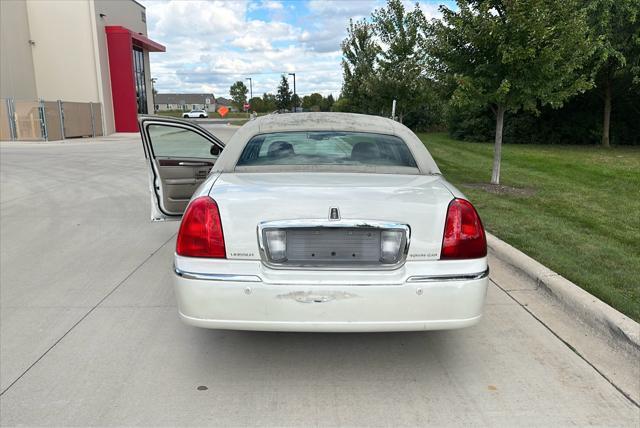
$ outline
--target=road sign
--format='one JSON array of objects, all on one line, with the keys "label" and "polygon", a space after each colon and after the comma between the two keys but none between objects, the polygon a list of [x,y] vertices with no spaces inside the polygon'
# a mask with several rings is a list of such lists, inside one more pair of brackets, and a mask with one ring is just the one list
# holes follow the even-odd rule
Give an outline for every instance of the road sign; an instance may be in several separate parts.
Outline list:
[{"label": "road sign", "polygon": [[250,106],[250,104],[249,103],[245,103],[243,106],[245,111],[249,110]]},{"label": "road sign", "polygon": [[223,118],[228,114],[229,110],[226,106],[221,106],[217,111],[222,118]]}]

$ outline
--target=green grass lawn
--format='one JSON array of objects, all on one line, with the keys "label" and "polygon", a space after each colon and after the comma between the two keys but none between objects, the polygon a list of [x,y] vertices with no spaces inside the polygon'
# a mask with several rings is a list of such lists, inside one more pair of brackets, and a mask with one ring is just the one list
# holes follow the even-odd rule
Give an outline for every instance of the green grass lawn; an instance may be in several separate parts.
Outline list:
[{"label": "green grass lawn", "polygon": [[419,134],[435,159],[445,177],[459,188],[476,206],[486,227],[489,231],[634,319],[640,322],[640,147],[602,149],[597,147],[575,146],[503,145],[501,184],[524,190],[513,194],[493,194],[472,184],[490,182],[493,151],[493,143],[475,143],[456,141],[441,133]]}]

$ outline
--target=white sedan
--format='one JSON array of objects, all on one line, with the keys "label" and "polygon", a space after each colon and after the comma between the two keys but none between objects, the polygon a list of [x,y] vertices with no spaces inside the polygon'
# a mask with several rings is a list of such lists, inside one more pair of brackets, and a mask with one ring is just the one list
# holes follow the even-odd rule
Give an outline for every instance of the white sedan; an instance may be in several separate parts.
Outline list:
[{"label": "white sedan", "polygon": [[385,118],[345,113],[303,113],[263,116],[242,126],[226,145],[202,127],[181,120],[148,116],[140,118],[140,127],[149,167],[152,220],[181,219],[174,259],[174,281],[180,316],[187,324],[208,328],[254,330],[339,332],[435,330],[461,328],[476,324],[481,319],[488,282],[487,248],[484,228],[475,209],[456,188],[446,181],[423,144],[407,127]]},{"label": "white sedan", "polygon": [[190,110],[192,111],[183,113],[182,117],[185,118],[208,118],[208,114],[207,111],[203,110]]}]

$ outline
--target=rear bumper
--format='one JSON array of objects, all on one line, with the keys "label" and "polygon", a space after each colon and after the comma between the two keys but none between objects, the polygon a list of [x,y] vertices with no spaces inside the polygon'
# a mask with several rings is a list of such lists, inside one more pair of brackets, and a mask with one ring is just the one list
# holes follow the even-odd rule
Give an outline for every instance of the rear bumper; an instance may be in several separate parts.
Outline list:
[{"label": "rear bumper", "polygon": [[311,322],[263,321],[227,320],[202,319],[189,317],[179,312],[180,317],[184,323],[197,327],[213,329],[263,331],[296,332],[332,332],[336,333],[361,332],[390,332],[413,331],[444,330],[459,329],[475,325],[480,321],[481,315],[470,319],[415,321],[409,321],[405,322],[397,321],[371,322],[365,321],[343,322]]},{"label": "rear bumper", "polygon": [[268,282],[259,276],[226,273],[209,277],[205,274],[198,276],[186,274],[176,268],[175,289],[181,318],[185,323],[199,327],[221,329],[280,331],[351,332],[434,330],[464,328],[475,324],[481,319],[488,282],[487,272],[475,275],[455,275],[450,277],[414,276],[400,283],[387,284],[351,285],[343,283],[311,282],[307,281],[280,283]]}]

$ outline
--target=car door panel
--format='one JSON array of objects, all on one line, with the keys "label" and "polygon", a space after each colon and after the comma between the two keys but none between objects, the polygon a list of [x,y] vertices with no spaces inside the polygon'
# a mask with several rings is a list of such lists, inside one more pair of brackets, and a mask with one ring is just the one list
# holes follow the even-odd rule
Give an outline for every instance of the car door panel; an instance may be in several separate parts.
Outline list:
[{"label": "car door panel", "polygon": [[185,210],[192,195],[206,179],[224,145],[221,141],[209,132],[198,125],[178,119],[153,116],[141,116],[139,120],[140,128],[145,155],[148,161],[153,220],[179,219]]},{"label": "car door panel", "polygon": [[163,194],[164,204],[168,211],[173,212],[183,212],[191,197],[195,191],[205,180],[214,164],[214,162],[208,161],[206,162],[198,158],[183,158],[179,159],[158,159],[158,163],[159,173],[164,190]]}]

